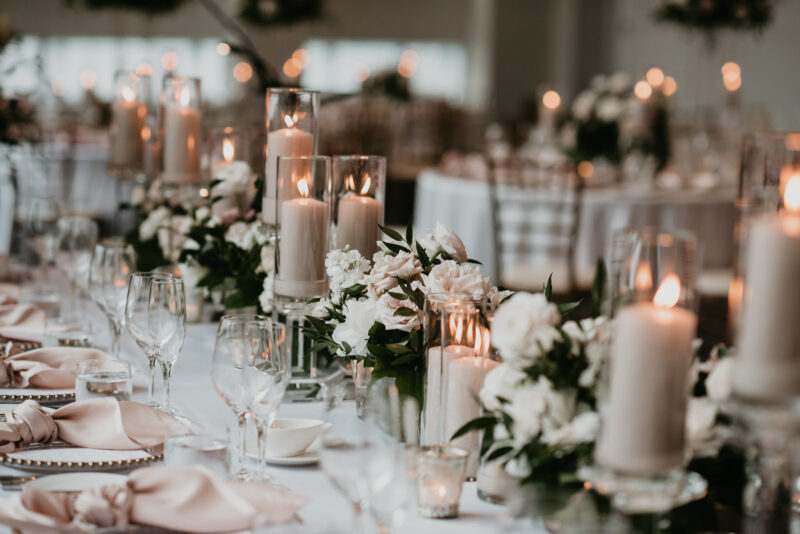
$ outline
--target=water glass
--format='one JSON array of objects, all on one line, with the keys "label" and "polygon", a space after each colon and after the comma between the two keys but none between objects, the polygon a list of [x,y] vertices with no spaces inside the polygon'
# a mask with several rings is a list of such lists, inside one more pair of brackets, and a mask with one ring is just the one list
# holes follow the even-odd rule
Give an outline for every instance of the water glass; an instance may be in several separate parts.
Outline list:
[{"label": "water glass", "polygon": [[61,317],[47,320],[43,340],[43,347],[90,347],[93,339],[93,332],[91,322],[77,318],[71,319]]},{"label": "water glass", "polygon": [[39,285],[23,285],[20,290],[18,301],[21,304],[31,304],[36,306],[44,311],[48,318],[54,318],[59,316],[61,307],[59,294],[56,288],[47,285],[43,286]]},{"label": "water glass", "polygon": [[86,400],[92,398],[113,397],[121,401],[130,400],[133,383],[130,363],[117,360],[90,360],[77,363],[75,390],[76,401]]},{"label": "water glass", "polygon": [[174,466],[193,465],[200,465],[205,467],[222,479],[227,479],[229,475],[229,437],[227,427],[198,426],[193,424],[193,432],[175,436],[168,436],[165,441],[164,448],[165,464]]}]

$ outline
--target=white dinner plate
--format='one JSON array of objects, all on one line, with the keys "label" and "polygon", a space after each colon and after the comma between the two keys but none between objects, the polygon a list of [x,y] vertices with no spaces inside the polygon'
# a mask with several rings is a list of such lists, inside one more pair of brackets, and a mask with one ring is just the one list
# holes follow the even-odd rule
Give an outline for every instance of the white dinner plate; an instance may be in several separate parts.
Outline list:
[{"label": "white dinner plate", "polygon": [[77,492],[92,488],[100,487],[108,485],[125,485],[128,477],[120,474],[99,472],[82,472],[80,473],[64,473],[45,476],[26,483],[24,488],[46,491],[71,492]]},{"label": "white dinner plate", "polygon": [[13,452],[0,454],[0,465],[5,465],[19,469],[29,471],[51,473],[107,471],[115,471],[131,469],[145,466],[162,459],[164,455],[152,455],[142,450],[127,451],[123,450],[106,450],[75,447],[66,444],[62,447],[44,447],[35,444]]},{"label": "white dinner plate", "polygon": [[319,452],[312,446],[304,452],[302,454],[290,457],[267,457],[266,459],[268,464],[279,466],[303,466],[315,464],[319,462]]}]

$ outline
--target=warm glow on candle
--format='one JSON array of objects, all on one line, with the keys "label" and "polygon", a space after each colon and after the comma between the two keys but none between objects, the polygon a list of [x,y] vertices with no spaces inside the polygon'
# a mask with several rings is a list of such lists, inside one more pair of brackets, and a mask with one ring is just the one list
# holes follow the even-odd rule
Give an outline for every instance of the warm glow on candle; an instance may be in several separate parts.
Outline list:
[{"label": "warm glow on candle", "polygon": [[543,94],[542,101],[544,106],[549,110],[555,110],[561,105],[561,101],[560,95],[556,91],[552,90],[548,90]]},{"label": "warm glow on candle", "polygon": [[225,162],[231,162],[233,159],[235,154],[235,150],[233,141],[228,138],[224,138],[223,141],[222,151],[223,157]]},{"label": "warm glow on candle", "polygon": [[284,115],[284,121],[287,127],[291,128],[294,127],[297,121],[296,115],[288,116],[290,115]]},{"label": "warm glow on candle", "polygon": [[297,187],[299,192],[302,197],[308,197],[310,192],[308,184],[306,179],[305,178],[298,180]]},{"label": "warm glow on candle", "polygon": [[355,186],[354,177],[350,174],[347,179],[347,181],[346,186],[347,190],[353,191],[355,190]]},{"label": "warm glow on candle", "polygon": [[135,99],[135,93],[132,88],[127,86],[123,86],[120,91],[122,99],[126,102],[133,102]]},{"label": "warm glow on candle", "polygon": [[680,281],[677,275],[671,273],[664,278],[653,299],[654,305],[665,308],[672,308],[677,304],[680,297],[681,287]]},{"label": "warm glow on candle", "polygon": [[188,87],[183,87],[180,92],[179,97],[179,102],[181,106],[185,107],[189,106],[191,96]]},{"label": "warm glow on candle", "polygon": [[371,183],[371,179],[367,176],[366,180],[363,185],[360,193],[361,195],[365,195],[369,192]]},{"label": "warm glow on candle", "polygon": [[653,286],[653,282],[651,270],[648,264],[644,263],[638,266],[634,279],[634,288],[638,291],[649,291]]},{"label": "warm glow on candle", "polygon": [[464,331],[463,318],[458,316],[455,314],[450,314],[449,328],[450,334],[454,339],[456,343],[460,343],[462,339]]},{"label": "warm glow on candle", "polygon": [[783,202],[786,209],[793,212],[800,212],[800,175],[795,174],[787,181],[783,195]]}]

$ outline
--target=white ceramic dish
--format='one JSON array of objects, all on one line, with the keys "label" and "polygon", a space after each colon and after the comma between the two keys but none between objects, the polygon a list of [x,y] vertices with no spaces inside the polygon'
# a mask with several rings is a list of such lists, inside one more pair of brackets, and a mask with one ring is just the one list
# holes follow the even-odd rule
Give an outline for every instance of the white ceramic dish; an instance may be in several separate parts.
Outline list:
[{"label": "white ceramic dish", "polygon": [[81,473],[64,473],[45,476],[29,482],[25,484],[25,488],[45,491],[74,492],[82,491],[87,489],[109,485],[124,485],[129,477],[120,474],[97,472],[83,472]]},{"label": "white ceramic dish", "polygon": [[310,446],[325,430],[325,423],[317,419],[289,418],[277,418],[268,430],[267,441],[267,458],[285,458],[296,457],[304,453]]}]

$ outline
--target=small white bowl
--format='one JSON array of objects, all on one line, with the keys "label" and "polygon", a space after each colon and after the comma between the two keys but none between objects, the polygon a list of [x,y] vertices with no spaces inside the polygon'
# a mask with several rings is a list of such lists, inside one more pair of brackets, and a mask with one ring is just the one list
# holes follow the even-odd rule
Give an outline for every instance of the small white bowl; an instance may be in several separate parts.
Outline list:
[{"label": "small white bowl", "polygon": [[303,453],[322,433],[325,428],[325,424],[322,420],[295,418],[277,418],[268,429],[267,442],[267,457],[282,458],[296,456]]}]

